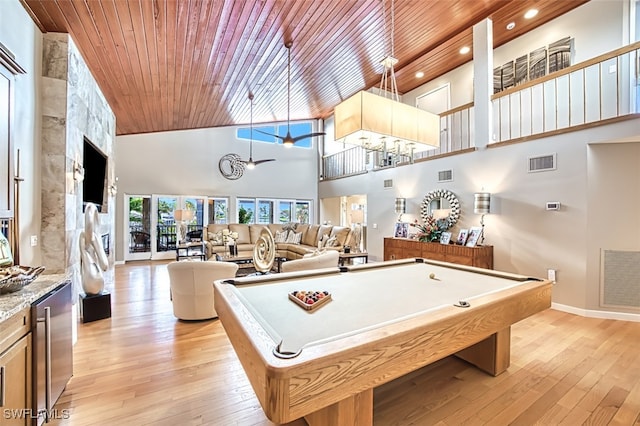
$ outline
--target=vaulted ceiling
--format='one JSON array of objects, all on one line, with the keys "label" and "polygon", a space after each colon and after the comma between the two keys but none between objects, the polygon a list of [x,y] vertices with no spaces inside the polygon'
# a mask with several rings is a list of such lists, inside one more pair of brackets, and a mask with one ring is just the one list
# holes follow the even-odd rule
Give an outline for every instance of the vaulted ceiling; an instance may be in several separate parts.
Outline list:
[{"label": "vaulted ceiling", "polygon": [[[254,94],[254,122],[286,121],[287,117],[287,51],[284,42],[292,40],[290,114],[291,120],[327,117],[342,100],[359,91],[379,84],[382,70],[380,60],[390,52],[391,0],[21,0],[42,32],[62,32],[71,34],[116,115],[118,135],[242,124],[249,123],[249,91]],[[393,41],[395,56],[399,61],[395,68],[399,92],[404,93],[471,60],[473,52],[461,56],[459,48],[472,45],[472,26],[489,16],[493,21],[495,48],[589,0],[395,0]],[[530,7],[540,10],[535,18],[527,20],[522,16]],[[513,30],[505,30],[509,21],[517,24]],[[424,71],[424,78],[415,78],[416,71]]]}]

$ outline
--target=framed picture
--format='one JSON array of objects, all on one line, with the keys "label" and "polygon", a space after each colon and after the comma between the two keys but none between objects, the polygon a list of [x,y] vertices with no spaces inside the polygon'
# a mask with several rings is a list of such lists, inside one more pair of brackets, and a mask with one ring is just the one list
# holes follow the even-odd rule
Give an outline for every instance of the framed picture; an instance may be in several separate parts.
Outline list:
[{"label": "framed picture", "polygon": [[468,229],[461,229],[458,235],[457,239],[456,244],[461,245],[465,245],[467,241],[468,231]]},{"label": "framed picture", "polygon": [[469,231],[468,240],[467,238],[466,246],[469,247],[475,247],[482,233],[482,228],[480,227],[471,227]]},{"label": "framed picture", "polygon": [[441,236],[440,237],[440,243],[443,244],[449,244],[451,237],[451,232],[442,232]]},{"label": "framed picture", "polygon": [[398,222],[395,224],[394,237],[399,238],[407,238],[408,236],[408,232],[409,224],[406,222]]}]

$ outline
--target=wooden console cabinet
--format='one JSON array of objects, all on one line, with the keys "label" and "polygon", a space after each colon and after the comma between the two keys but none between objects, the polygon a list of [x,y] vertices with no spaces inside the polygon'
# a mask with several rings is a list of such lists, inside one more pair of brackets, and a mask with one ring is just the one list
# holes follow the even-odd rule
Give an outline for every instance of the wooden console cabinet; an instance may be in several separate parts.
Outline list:
[{"label": "wooden console cabinet", "polygon": [[415,240],[399,238],[384,238],[384,260],[393,260],[420,257],[435,260],[489,269],[493,269],[493,246],[484,246],[470,247],[448,244],[447,245],[434,242],[422,242]]}]

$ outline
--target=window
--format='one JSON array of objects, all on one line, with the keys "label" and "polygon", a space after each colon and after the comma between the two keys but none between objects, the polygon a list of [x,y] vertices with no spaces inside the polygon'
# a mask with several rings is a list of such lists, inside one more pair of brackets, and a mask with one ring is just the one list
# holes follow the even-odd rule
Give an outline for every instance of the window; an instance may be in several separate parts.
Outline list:
[{"label": "window", "polygon": [[278,202],[278,217],[279,223],[285,223],[293,221],[292,212],[293,214],[294,202],[292,201],[288,201],[282,200]]},{"label": "window", "polygon": [[225,224],[229,222],[228,211],[228,198],[209,198],[208,203],[208,223]]},{"label": "window", "polygon": [[[276,134],[283,137],[286,136],[288,128],[287,124],[281,124],[283,125],[254,127],[253,136],[253,141],[269,143],[282,144],[282,140],[271,135]],[[313,133],[312,122],[302,122],[300,123],[290,123],[289,130],[292,137]],[[250,140],[251,136],[251,131],[250,127],[242,127],[237,129],[236,134],[236,138],[242,140]],[[312,148],[312,138],[306,138],[295,143],[295,147]]]},{"label": "window", "polygon": [[295,213],[296,222],[306,224],[310,223],[310,202],[306,201],[297,201],[296,204],[296,215]]},{"label": "window", "polygon": [[255,219],[256,203],[255,199],[238,199],[237,204],[237,223],[243,223],[248,224],[255,223]]},{"label": "window", "polygon": [[264,224],[273,223],[274,215],[274,200],[266,200],[258,199],[258,218],[257,223]]}]

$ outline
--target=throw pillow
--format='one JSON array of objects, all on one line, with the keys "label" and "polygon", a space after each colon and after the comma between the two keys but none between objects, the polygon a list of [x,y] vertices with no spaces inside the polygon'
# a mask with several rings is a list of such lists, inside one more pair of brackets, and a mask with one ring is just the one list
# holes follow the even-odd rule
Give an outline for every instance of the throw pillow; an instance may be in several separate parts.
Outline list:
[{"label": "throw pillow", "polygon": [[275,233],[274,240],[277,243],[285,243],[289,232],[285,230],[281,231],[278,231]]},{"label": "throw pillow", "polygon": [[286,243],[293,244],[300,244],[301,239],[302,237],[302,233],[289,232],[288,237],[287,235]]},{"label": "throw pillow", "polygon": [[319,242],[318,247],[325,247],[326,241],[331,237],[327,234],[325,234],[321,236],[318,241]]},{"label": "throw pillow", "polygon": [[324,243],[324,247],[336,247],[340,244],[339,243],[336,237],[329,237]]},{"label": "throw pillow", "polygon": [[224,245],[222,231],[219,231],[215,233],[208,233],[208,239],[212,245],[216,246],[220,246]]}]

